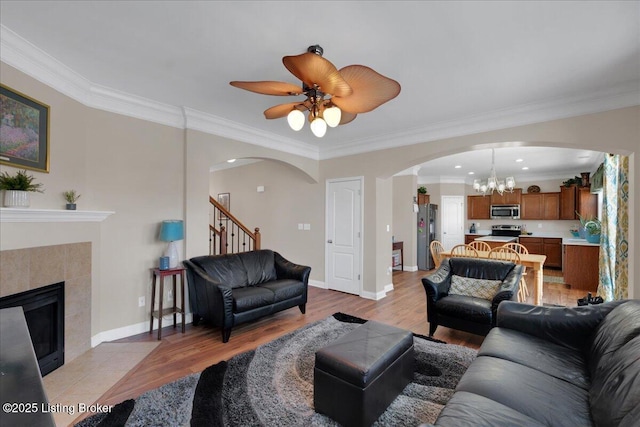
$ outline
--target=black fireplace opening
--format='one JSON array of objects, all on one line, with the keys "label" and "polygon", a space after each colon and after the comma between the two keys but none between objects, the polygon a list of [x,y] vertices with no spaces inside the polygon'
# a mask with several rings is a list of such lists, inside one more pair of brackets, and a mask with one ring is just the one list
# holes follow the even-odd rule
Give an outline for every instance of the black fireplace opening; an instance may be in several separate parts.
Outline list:
[{"label": "black fireplace opening", "polygon": [[43,377],[64,364],[64,281],[44,287],[0,298],[0,308],[16,307],[22,306],[36,357]]}]

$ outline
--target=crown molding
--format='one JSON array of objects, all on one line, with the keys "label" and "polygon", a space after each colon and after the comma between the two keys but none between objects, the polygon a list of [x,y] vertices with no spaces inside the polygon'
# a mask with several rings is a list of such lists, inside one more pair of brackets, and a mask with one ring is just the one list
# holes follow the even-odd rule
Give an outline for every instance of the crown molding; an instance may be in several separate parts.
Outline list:
[{"label": "crown molding", "polygon": [[268,148],[286,152],[316,160],[319,160],[319,148],[315,146],[302,143],[293,139],[285,138],[279,135],[269,133],[216,116],[186,107],[183,107],[185,126],[188,129],[196,130]]},{"label": "crown molding", "polygon": [[336,147],[324,147],[320,155],[321,160],[409,145],[507,128],[601,112],[622,108],[640,105],[640,82],[636,80],[618,85],[613,88],[567,98],[559,98],[536,103],[532,103],[513,108],[496,110],[485,113],[448,121],[443,121],[397,133],[384,134],[379,136],[355,141]]},{"label": "crown molding", "polygon": [[613,88],[568,98],[561,98],[488,112],[463,118],[435,123],[401,132],[382,134],[372,138],[345,141],[339,146],[321,148],[260,130],[186,107],[173,106],[122,92],[93,83],[0,23],[0,60],[85,105],[94,108],[174,127],[198,130],[209,134],[223,136],[251,144],[282,151],[317,160],[322,160],[478,133],[639,105],[640,85],[638,81],[628,82]]}]

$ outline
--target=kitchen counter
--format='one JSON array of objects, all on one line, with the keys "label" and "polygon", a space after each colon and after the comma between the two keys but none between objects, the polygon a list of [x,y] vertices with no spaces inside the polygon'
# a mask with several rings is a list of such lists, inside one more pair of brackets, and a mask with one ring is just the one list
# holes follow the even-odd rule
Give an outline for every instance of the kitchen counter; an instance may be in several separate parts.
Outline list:
[{"label": "kitchen counter", "polygon": [[474,240],[481,241],[499,243],[505,243],[516,242],[517,238],[516,237],[508,236],[486,236],[482,237],[479,237]]},{"label": "kitchen counter", "polygon": [[591,246],[599,246],[599,243],[590,243],[585,240],[587,239],[575,238],[563,238],[562,243],[564,245],[570,245]]}]

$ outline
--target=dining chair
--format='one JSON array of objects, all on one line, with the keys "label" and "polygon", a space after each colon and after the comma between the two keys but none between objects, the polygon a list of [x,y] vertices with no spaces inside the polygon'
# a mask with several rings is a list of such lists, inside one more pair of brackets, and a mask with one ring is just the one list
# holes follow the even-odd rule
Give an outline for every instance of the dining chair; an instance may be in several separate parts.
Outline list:
[{"label": "dining chair", "polygon": [[491,249],[491,247],[487,242],[475,240],[467,244],[472,247],[478,251],[484,251],[489,252]]},{"label": "dining chair", "polygon": [[455,246],[451,250],[451,255],[454,257],[475,257],[475,258],[479,257],[478,251],[474,248],[468,245],[464,244],[460,244]]},{"label": "dining chair", "polygon": [[[507,243],[502,246],[513,249],[520,254],[529,254],[527,247],[519,243],[510,242],[512,243]],[[529,293],[525,278],[526,272],[526,267],[523,266],[523,275],[521,281],[521,288],[523,299],[524,301],[529,295]]]},{"label": "dining chair", "polygon": [[[509,261],[513,262],[517,264],[521,264],[520,255],[516,250],[505,245],[500,247],[493,248],[489,253],[488,258],[491,259],[495,259],[505,261]],[[521,278],[520,285],[517,296],[519,302],[523,302],[527,299],[522,285],[522,280]]]},{"label": "dining chair", "polygon": [[435,240],[431,242],[430,247],[430,252],[435,264],[435,268],[439,267],[442,261],[442,258],[441,254],[444,250],[442,243],[437,240]]}]

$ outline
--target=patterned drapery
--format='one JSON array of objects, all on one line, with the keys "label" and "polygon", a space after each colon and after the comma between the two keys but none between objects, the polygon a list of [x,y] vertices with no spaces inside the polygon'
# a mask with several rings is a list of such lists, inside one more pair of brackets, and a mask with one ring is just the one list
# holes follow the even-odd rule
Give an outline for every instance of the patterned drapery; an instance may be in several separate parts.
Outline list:
[{"label": "patterned drapery", "polygon": [[628,214],[629,192],[629,160],[628,156],[605,154],[604,167],[602,219],[602,233],[600,246],[599,279],[598,295],[602,296],[605,301],[615,300],[628,298],[628,234],[629,218]]}]

